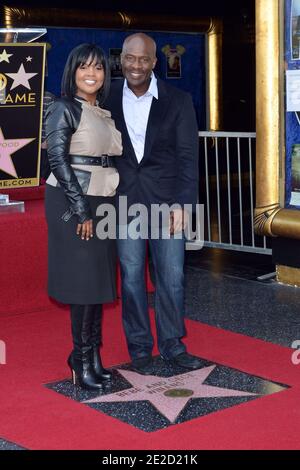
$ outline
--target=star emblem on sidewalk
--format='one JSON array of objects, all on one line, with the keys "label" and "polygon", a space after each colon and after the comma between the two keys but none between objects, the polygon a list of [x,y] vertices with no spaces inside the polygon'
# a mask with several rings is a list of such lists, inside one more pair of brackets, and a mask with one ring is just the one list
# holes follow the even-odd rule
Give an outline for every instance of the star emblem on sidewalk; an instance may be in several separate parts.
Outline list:
[{"label": "star emblem on sidewalk", "polygon": [[0,170],[16,178],[18,178],[14,165],[11,158],[11,155],[34,140],[36,139],[34,138],[8,139],[5,139],[3,135],[2,129],[0,127]]},{"label": "star emblem on sidewalk", "polygon": [[4,62],[4,61],[8,63],[10,63],[9,58],[14,54],[7,54],[6,50],[4,49],[0,55],[0,62]]},{"label": "star emblem on sidewalk", "polygon": [[36,75],[38,74],[36,73],[28,73],[25,71],[23,63],[22,63],[19,68],[18,72],[16,73],[6,73],[7,76],[13,79],[13,83],[10,89],[12,90],[13,89],[19,86],[23,86],[28,89],[30,90],[31,88],[29,82],[30,79]]},{"label": "star emblem on sidewalk", "polygon": [[150,401],[155,408],[173,424],[190,399],[197,398],[222,397],[234,397],[257,396],[257,394],[238,390],[230,389],[204,384],[204,382],[207,378],[214,370],[217,365],[212,365],[204,368],[170,377],[146,376],[129,370],[117,369],[118,372],[133,386],[127,389],[106,395],[99,396],[89,400],[84,400],[83,403],[99,403],[126,402],[144,400]]}]

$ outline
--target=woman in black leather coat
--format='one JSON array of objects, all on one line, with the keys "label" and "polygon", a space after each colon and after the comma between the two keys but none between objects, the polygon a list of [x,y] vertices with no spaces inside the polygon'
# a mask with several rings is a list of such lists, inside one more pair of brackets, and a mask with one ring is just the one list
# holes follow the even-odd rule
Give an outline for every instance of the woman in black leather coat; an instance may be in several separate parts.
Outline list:
[{"label": "woman in black leather coat", "polygon": [[111,379],[111,373],[103,368],[99,352],[101,337],[101,326],[102,304],[116,299],[116,248],[114,239],[99,239],[95,232],[96,225],[101,218],[95,213],[100,204],[114,203],[115,190],[119,182],[119,176],[113,161],[122,153],[121,136],[116,129],[109,112],[100,107],[108,94],[110,81],[108,62],[101,48],[92,44],[81,44],[71,51],[65,66],[62,82],[62,98],[55,101],[48,109],[46,121],[47,147],[51,173],[46,183],[46,214],[48,226],[48,294],[59,302],[70,304],[73,345],[73,350],[68,359],[74,384],[78,382],[84,389],[101,390],[103,381]]}]

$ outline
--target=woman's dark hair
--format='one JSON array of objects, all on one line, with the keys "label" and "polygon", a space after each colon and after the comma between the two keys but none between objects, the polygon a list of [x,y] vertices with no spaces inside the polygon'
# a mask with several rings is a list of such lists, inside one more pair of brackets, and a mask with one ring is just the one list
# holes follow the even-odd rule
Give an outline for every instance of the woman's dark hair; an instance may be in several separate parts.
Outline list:
[{"label": "woman's dark hair", "polygon": [[109,93],[110,85],[110,70],[107,58],[102,48],[94,44],[90,44],[84,43],[74,48],[69,55],[64,70],[61,85],[61,90],[62,96],[66,96],[72,98],[76,95],[77,89],[75,77],[76,71],[80,65],[87,63],[87,61],[91,62],[95,61],[103,66],[105,76],[103,85],[97,94],[97,99],[100,105],[104,103]]}]

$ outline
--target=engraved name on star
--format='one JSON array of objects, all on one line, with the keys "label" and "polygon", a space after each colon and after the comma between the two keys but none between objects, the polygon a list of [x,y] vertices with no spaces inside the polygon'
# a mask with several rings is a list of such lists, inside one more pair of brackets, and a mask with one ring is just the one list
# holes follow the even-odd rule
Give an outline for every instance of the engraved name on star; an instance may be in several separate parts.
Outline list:
[{"label": "engraved name on star", "polygon": [[38,74],[36,73],[26,73],[24,67],[23,63],[22,63],[19,68],[18,72],[16,73],[6,73],[7,76],[13,79],[13,83],[10,89],[12,90],[13,89],[21,85],[30,90],[31,88],[29,82],[30,79],[36,75]]},{"label": "engraved name on star", "polygon": [[6,50],[4,49],[0,55],[0,62],[4,62],[4,61],[8,63],[10,63],[9,58],[14,54],[7,54]]},{"label": "engraved name on star", "polygon": [[189,372],[168,378],[155,376],[145,376],[132,371],[118,369],[118,371],[132,386],[131,388],[106,395],[97,397],[89,400],[86,400],[82,403],[100,403],[117,402],[142,401],[147,400],[151,402],[157,410],[167,418],[170,422],[174,422],[187,403],[192,398],[227,397],[255,396],[258,394],[208,385],[203,383],[208,376],[212,373],[216,365],[212,365],[192,372]]},{"label": "engraved name on star", "polygon": [[4,139],[3,132],[0,126],[0,170],[16,178],[18,178],[14,165],[11,158],[11,155],[34,140],[36,139],[34,138],[8,139]]}]

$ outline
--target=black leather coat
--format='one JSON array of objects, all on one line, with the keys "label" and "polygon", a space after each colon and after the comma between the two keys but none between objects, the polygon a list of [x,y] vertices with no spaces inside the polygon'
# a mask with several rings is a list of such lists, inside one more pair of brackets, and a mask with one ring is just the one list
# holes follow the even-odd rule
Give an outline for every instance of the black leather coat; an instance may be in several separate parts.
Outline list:
[{"label": "black leather coat", "polygon": [[63,189],[66,197],[70,204],[69,210],[62,216],[63,220],[68,221],[74,213],[78,219],[78,223],[81,223],[92,218],[90,207],[87,198],[84,194],[73,169],[69,161],[69,151],[72,135],[76,130],[80,122],[82,110],[81,103],[75,100],[71,100],[67,98],[62,98],[53,102],[49,107],[46,114],[46,128],[47,150],[50,167],[59,184]]}]

